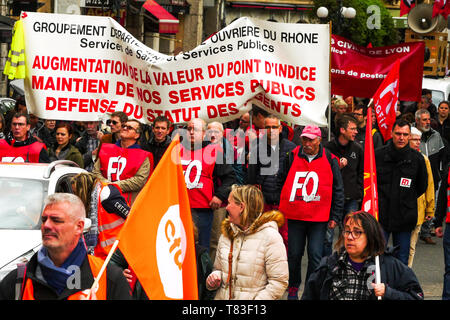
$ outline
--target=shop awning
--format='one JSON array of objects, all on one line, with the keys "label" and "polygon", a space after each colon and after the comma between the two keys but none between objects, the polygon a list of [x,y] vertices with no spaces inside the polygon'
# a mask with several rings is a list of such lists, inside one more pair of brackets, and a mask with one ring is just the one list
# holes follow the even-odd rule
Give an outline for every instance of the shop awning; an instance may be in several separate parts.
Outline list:
[{"label": "shop awning", "polygon": [[306,11],[313,9],[312,1],[298,0],[237,0],[227,0],[226,2],[228,6],[239,8],[253,8],[258,9],[281,10]]},{"label": "shop awning", "polygon": [[142,6],[154,17],[156,21],[159,25],[159,33],[178,33],[178,28],[179,20],[177,19],[154,0],[147,0]]}]

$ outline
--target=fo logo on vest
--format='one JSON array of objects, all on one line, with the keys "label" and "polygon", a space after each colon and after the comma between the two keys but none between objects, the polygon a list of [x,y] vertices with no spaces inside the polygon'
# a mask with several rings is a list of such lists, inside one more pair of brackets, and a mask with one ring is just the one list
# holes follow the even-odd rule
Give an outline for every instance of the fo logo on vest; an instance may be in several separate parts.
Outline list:
[{"label": "fo logo on vest", "polygon": [[[290,202],[302,200],[306,202],[315,201],[320,201],[320,196],[316,196],[319,184],[319,178],[317,173],[313,171],[299,171],[301,172],[296,172],[293,183],[289,200]],[[302,191],[302,195],[297,197],[296,193],[300,188]],[[307,186],[312,182],[312,189]],[[311,189],[311,193],[308,193],[307,189]],[[302,180],[304,182],[299,182]]]},{"label": "fo logo on vest", "polygon": [[[108,175],[107,179],[110,181],[120,181],[120,176],[124,170],[126,166],[127,162],[127,159],[123,157],[119,156],[117,157],[110,157],[109,161],[108,162],[107,175]],[[112,175],[116,174],[115,179]]]},{"label": "fo logo on vest", "polygon": [[[183,172],[187,189],[193,189],[197,188],[199,189],[203,188],[203,183],[199,183],[201,175],[202,169],[202,162],[199,160],[181,160],[181,165],[186,168]],[[193,181],[191,179],[191,172],[194,167],[196,169],[195,174]]]},{"label": "fo logo on vest", "polygon": [[160,221],[157,232],[156,245],[157,264],[160,278],[163,286],[165,295],[170,298],[177,299],[183,299],[182,265],[185,257],[186,249],[186,234],[180,215],[178,203],[177,205],[170,206]]}]

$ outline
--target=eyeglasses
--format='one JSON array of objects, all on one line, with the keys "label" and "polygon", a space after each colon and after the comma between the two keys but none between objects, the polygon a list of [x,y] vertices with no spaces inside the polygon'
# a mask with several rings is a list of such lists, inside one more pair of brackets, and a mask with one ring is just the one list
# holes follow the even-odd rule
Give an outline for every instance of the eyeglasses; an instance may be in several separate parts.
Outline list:
[{"label": "eyeglasses", "polygon": [[26,126],[26,123],[11,123],[12,128],[13,127],[17,126],[22,127]]},{"label": "eyeglasses", "polygon": [[122,124],[122,129],[127,130],[135,130],[133,131],[137,132],[139,131],[135,128],[129,125],[124,124],[123,126]]},{"label": "eyeglasses", "polygon": [[344,237],[348,237],[351,233],[353,239],[357,239],[361,237],[360,236],[365,232],[358,230],[344,230],[343,233]]},{"label": "eyeglasses", "polygon": [[109,127],[111,124],[116,125],[120,122],[113,120],[107,120],[106,123]]}]

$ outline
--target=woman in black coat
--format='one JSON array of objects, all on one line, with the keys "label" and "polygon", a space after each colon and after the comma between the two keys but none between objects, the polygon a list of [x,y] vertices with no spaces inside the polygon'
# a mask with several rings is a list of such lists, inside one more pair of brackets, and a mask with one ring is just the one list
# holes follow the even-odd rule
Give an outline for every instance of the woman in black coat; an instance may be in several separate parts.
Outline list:
[{"label": "woman in black coat", "polygon": [[[363,211],[347,214],[344,220],[344,230],[336,244],[338,251],[327,257],[323,258],[319,266],[306,283],[302,299],[307,300],[374,300],[378,297],[387,300],[423,300],[423,291],[413,271],[399,260],[392,256],[391,252],[385,251],[385,242],[381,226],[371,214]],[[381,280],[379,284],[375,284],[375,258],[379,255]]]}]

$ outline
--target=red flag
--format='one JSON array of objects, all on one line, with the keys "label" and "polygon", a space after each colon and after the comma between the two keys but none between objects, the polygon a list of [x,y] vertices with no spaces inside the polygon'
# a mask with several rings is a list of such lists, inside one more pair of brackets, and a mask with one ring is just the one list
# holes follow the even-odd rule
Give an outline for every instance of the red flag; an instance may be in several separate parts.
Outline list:
[{"label": "red flag", "polygon": [[177,135],[169,146],[152,175],[136,199],[129,215],[119,235],[119,247],[144,289],[149,299],[163,300],[168,299],[185,299],[194,300],[198,298],[196,259],[193,226],[188,195],[180,160],[180,143]]},{"label": "red flag", "polygon": [[450,12],[450,1],[446,0],[435,0],[433,5],[432,18],[434,18],[439,15],[441,15],[446,19]]},{"label": "red flag", "polygon": [[410,12],[413,7],[414,9],[415,5],[415,0],[401,0],[400,9],[400,16],[402,16]]},{"label": "red flag", "polygon": [[383,81],[373,97],[373,101],[378,125],[378,127],[385,141],[389,140],[392,136],[391,135],[392,128],[396,118],[396,112],[399,90],[399,80],[400,60],[396,60],[391,70]]},{"label": "red flag", "polygon": [[369,106],[367,114],[367,119],[364,149],[364,195],[362,205],[362,209],[367,212],[371,213],[378,221],[378,200],[377,187],[376,170],[374,148],[373,144],[372,129],[372,108]]}]

